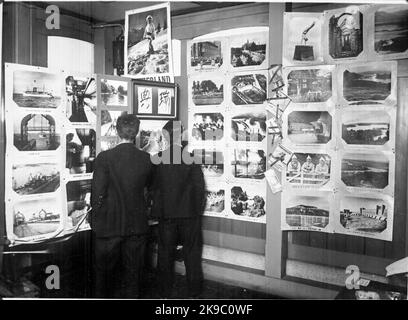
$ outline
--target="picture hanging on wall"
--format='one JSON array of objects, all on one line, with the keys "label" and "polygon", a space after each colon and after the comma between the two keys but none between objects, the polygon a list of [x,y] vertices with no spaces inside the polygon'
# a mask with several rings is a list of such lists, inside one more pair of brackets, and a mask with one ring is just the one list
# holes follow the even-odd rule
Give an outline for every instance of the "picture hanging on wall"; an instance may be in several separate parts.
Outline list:
[{"label": "picture hanging on wall", "polygon": [[249,111],[247,112],[243,112],[232,114],[231,119],[231,137],[233,141],[244,142],[262,142],[266,137],[266,111],[255,112],[257,111]]},{"label": "picture hanging on wall", "polygon": [[125,16],[125,46],[124,50],[125,54],[125,75],[134,78],[145,78],[151,76],[159,76],[172,75],[173,71],[172,60],[171,35],[170,3],[161,4],[134,10],[126,11]]},{"label": "picture hanging on wall", "polygon": [[322,22],[323,14],[319,13],[292,13],[284,12],[284,18],[283,45],[282,49],[283,55],[283,66],[310,64],[320,64],[323,62],[322,45]]},{"label": "picture hanging on wall", "polygon": [[217,73],[207,73],[202,75],[189,77],[189,95],[190,105],[192,106],[205,108],[209,106],[218,106],[226,102],[224,83],[225,85],[225,77],[221,76]]},{"label": "picture hanging on wall", "polygon": [[261,185],[248,184],[230,184],[231,187],[230,192],[230,207],[231,215],[234,219],[250,221],[255,222],[266,223],[266,185]]},{"label": "picture hanging on wall", "polygon": [[136,143],[137,147],[146,152],[152,155],[156,154],[168,148],[169,144],[167,137],[163,132],[163,128],[167,121],[165,120],[141,120],[139,131],[139,133],[136,139]]},{"label": "picture hanging on wall", "polygon": [[90,228],[89,222],[89,218],[88,213],[91,208],[91,185],[92,179],[86,180],[79,180],[71,181],[67,182],[66,186],[67,204],[67,228],[71,228],[73,231],[81,229],[81,230]]},{"label": "picture hanging on wall", "polygon": [[206,189],[205,194],[206,198],[206,202],[204,210],[204,215],[211,216],[220,217],[224,217],[228,214],[225,206],[226,204],[226,185],[217,183],[218,184],[210,184],[206,183]]},{"label": "picture hanging on wall", "polygon": [[112,78],[106,76],[103,78],[99,78],[101,87],[100,92],[102,104],[107,107],[124,107],[129,105],[128,96],[129,88],[129,81],[125,80],[117,80],[118,77]]},{"label": "picture hanging on wall", "polygon": [[196,73],[201,73],[215,71],[219,72],[225,68],[225,63],[224,52],[226,49],[225,39],[219,38],[213,37],[215,38],[209,38],[207,39],[203,38],[199,40],[191,41],[187,42],[187,71],[189,74]]},{"label": "picture hanging on wall", "polygon": [[253,72],[235,73],[230,75],[230,92],[233,104],[237,106],[241,106],[262,104],[266,101],[268,84],[267,77],[267,72],[260,71],[258,72]]},{"label": "picture hanging on wall", "polygon": [[141,80],[132,80],[133,102],[133,113],[142,119],[155,119],[159,120],[168,119],[176,119],[178,116],[178,99],[177,95],[178,87],[176,84]]}]

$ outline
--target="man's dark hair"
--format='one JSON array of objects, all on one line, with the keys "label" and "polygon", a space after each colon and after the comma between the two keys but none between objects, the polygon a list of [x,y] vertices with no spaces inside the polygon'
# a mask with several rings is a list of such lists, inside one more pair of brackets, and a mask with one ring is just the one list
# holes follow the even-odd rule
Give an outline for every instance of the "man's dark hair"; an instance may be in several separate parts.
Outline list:
[{"label": "man's dark hair", "polygon": [[131,140],[135,140],[136,137],[139,131],[140,121],[137,117],[136,115],[130,114],[123,114],[117,118],[116,129],[118,134],[121,139]]}]

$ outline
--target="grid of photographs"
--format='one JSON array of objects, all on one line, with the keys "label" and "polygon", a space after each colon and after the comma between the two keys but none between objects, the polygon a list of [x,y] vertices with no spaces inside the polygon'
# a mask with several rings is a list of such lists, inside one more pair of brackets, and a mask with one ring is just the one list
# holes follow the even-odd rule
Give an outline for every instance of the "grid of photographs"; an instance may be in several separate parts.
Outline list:
[{"label": "grid of photographs", "polygon": [[190,148],[202,162],[201,166],[206,182],[206,195],[207,199],[205,215],[262,223],[266,223],[266,183],[265,179],[267,138],[267,113],[265,107],[268,89],[268,27],[253,27],[222,31],[194,39],[187,44],[188,97],[189,105],[188,135]]}]

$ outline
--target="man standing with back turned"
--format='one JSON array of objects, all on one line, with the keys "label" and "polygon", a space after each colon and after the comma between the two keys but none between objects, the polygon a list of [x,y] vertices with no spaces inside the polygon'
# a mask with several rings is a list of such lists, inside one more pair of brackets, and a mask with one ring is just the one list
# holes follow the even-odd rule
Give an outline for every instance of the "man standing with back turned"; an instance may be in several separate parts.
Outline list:
[{"label": "man standing with back turned", "polygon": [[148,225],[147,210],[144,195],[144,188],[149,185],[153,175],[153,167],[148,154],[135,148],[134,142],[139,129],[140,122],[135,115],[123,115],[118,118],[116,128],[121,141],[115,148],[100,153],[96,159],[92,185],[92,209],[91,223],[94,234],[95,268],[95,297],[135,298],[139,297],[140,282],[144,259]]}]

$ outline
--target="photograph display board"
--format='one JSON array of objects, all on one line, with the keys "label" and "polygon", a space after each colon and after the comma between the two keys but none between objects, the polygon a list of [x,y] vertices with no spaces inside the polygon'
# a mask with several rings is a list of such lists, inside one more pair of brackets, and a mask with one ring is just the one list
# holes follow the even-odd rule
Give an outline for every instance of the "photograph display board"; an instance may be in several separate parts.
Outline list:
[{"label": "photograph display board", "polygon": [[207,202],[204,215],[262,223],[266,223],[266,196],[267,186],[265,177],[266,165],[267,131],[267,113],[265,107],[268,89],[268,27],[254,27],[229,30],[199,37],[187,42],[188,100],[189,104],[188,133],[190,151],[200,160],[206,183]]}]

